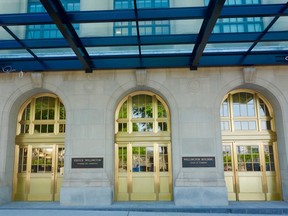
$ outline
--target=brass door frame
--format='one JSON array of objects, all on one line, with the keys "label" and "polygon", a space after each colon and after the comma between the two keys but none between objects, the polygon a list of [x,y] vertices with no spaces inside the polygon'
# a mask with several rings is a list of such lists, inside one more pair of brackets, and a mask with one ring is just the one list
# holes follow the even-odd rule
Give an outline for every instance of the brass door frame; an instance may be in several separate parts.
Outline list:
[{"label": "brass door frame", "polygon": [[259,157],[260,171],[253,171],[249,172],[245,171],[248,175],[250,172],[252,177],[254,172],[257,172],[261,174],[262,190],[262,191],[265,196],[265,200],[271,200],[268,197],[267,175],[264,149],[264,145],[271,146],[273,147],[273,152],[275,168],[276,182],[277,187],[279,191],[279,196],[282,197],[281,188],[280,178],[279,173],[279,163],[277,151],[277,146],[275,142],[274,143],[261,141],[247,141],[249,142],[241,141],[238,141],[234,142],[223,142],[223,145],[229,146],[231,147],[232,165],[233,169],[232,172],[234,176],[234,180],[233,185],[236,196],[236,200],[238,201],[240,200],[239,195],[240,191],[239,172],[238,167],[238,163],[237,146],[258,146],[259,152]]},{"label": "brass door frame", "polygon": [[[154,183],[154,187],[156,196],[156,200],[160,200],[159,193],[160,195],[160,177],[161,175],[159,167],[159,148],[160,146],[167,147],[168,153],[168,166],[169,190],[171,194],[171,200],[172,198],[172,168],[171,161],[172,163],[171,156],[171,144],[169,143],[164,143],[152,142],[154,143],[146,142],[136,142],[138,143],[119,144],[115,143],[115,200],[118,201],[117,195],[119,191],[118,184],[119,184],[118,177],[119,179],[119,175],[118,168],[119,170],[118,157],[118,151],[119,147],[127,147],[127,189],[128,195],[129,197],[127,201],[131,201],[132,200],[131,195],[133,191],[132,189],[133,179],[133,174],[135,175],[139,174],[132,171],[133,167],[132,160],[132,151],[133,147],[153,147],[154,161],[153,175]],[[149,171],[147,175],[151,174]],[[143,173],[139,175],[146,175]]]},{"label": "brass door frame", "polygon": [[[18,175],[22,175],[25,176],[25,182],[23,198],[25,200],[19,199],[22,201],[29,201],[28,196],[30,192],[31,186],[31,178],[41,175],[43,176],[47,175],[50,180],[50,188],[51,200],[48,201],[55,201],[55,197],[58,181],[57,183],[58,174],[57,170],[58,164],[58,149],[62,147],[64,148],[64,144],[26,144],[24,145],[16,145],[15,150],[14,168],[13,183],[13,195],[12,199],[15,200],[19,200],[14,196],[16,196],[18,184]],[[47,173],[33,173],[31,172],[32,166],[32,150],[36,148],[52,148],[51,156],[52,158],[51,172]],[[20,148],[24,148],[25,146],[27,149],[27,154],[26,171],[18,174],[19,158]]]}]

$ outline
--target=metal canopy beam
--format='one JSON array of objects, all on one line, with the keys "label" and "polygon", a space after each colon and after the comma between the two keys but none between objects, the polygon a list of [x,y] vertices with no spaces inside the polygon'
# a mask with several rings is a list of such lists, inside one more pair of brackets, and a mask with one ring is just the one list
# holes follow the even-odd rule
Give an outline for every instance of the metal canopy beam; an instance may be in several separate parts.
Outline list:
[{"label": "metal canopy beam", "polygon": [[[204,19],[207,13],[207,7],[189,7],[185,8],[172,8],[142,9],[138,9],[138,17],[139,21],[150,20],[164,20],[199,19]],[[66,12],[67,17],[71,23],[88,23],[107,22],[130,21],[135,20],[135,12],[132,10],[116,10],[94,11],[86,11]],[[249,5],[225,6],[220,14],[219,18],[244,17],[277,16],[279,15],[288,16],[288,10],[281,14],[279,12],[285,4],[268,4],[266,5]],[[45,13],[24,13],[22,14],[0,14],[0,26],[19,25],[53,24],[53,20]],[[44,2],[48,0],[40,0]],[[51,3],[55,2],[50,0]]]},{"label": "metal canopy beam", "polygon": [[[62,38],[57,38],[53,39],[45,39],[45,43],[41,40],[20,40],[22,45],[14,40],[0,40],[0,50],[15,49],[23,49],[23,48],[23,44],[26,48],[32,49],[59,48],[66,48],[69,46],[66,40]],[[178,35],[158,35],[148,36],[150,35],[141,36],[141,45],[164,45],[191,44],[195,44],[197,39],[197,34],[180,34]],[[137,36],[121,36],[113,37],[109,37],[93,37],[81,38],[82,43],[86,47],[94,47],[117,46],[138,46],[138,40]],[[224,33],[211,34],[208,43],[238,43],[249,42],[253,43],[261,34],[261,32],[251,32],[249,33],[228,33],[229,37]],[[288,31],[284,31],[282,32],[268,32],[261,38],[261,42],[276,41],[286,41],[288,37]]]},{"label": "metal canopy beam", "polygon": [[[287,65],[287,52],[285,51],[277,52],[257,52],[251,53],[242,63],[241,61],[245,52],[241,53],[234,53],[228,52],[216,54],[204,54],[199,63],[199,67],[226,66],[236,66],[259,65]],[[43,65],[32,58],[28,59],[18,58],[20,59],[10,59],[5,61],[6,64],[14,67],[12,68],[20,68],[26,71],[39,71],[47,70],[47,66],[50,71],[57,71],[61,70],[65,71],[70,70],[82,70],[82,65],[76,57],[71,57],[67,58],[42,58]],[[179,54],[152,55],[142,55],[142,65],[151,68],[171,68],[178,67],[187,68],[191,56],[189,53],[185,54]],[[104,56],[92,58],[90,61],[97,62],[98,69],[132,69],[139,68],[141,65],[138,55],[131,55],[127,56]]]},{"label": "metal canopy beam", "polygon": [[59,30],[67,41],[69,45],[72,49],[82,64],[84,68],[87,73],[91,73],[93,70],[92,63],[91,63],[89,55],[82,43],[71,23],[68,18],[66,12],[63,7],[60,1],[58,0],[40,0],[43,5],[55,24],[56,24]]},{"label": "metal canopy beam", "polygon": [[[252,46],[251,46],[243,57],[243,61],[244,61],[246,57],[247,59],[247,57],[252,51],[257,44],[261,41],[262,41],[262,39],[268,32],[271,28],[276,22],[280,17],[280,15],[276,15],[278,16],[275,16],[269,24],[264,30],[257,38],[253,43]],[[288,10],[288,1],[285,6],[279,11],[279,13],[283,14],[284,12]],[[285,41],[284,39],[283,41]]]},{"label": "metal canopy beam", "polygon": [[202,24],[200,31],[198,35],[197,41],[192,52],[190,67],[191,71],[197,69],[198,64],[202,55],[206,45],[215,25],[223,7],[225,2],[225,0],[216,0],[214,1],[210,1],[208,7],[207,14]]},{"label": "metal canopy beam", "polygon": [[139,55],[140,64],[140,68],[142,68],[142,57],[141,44],[140,33],[139,24],[138,15],[137,2],[138,1],[134,0],[134,6],[135,20],[136,24],[137,38],[137,43]]}]

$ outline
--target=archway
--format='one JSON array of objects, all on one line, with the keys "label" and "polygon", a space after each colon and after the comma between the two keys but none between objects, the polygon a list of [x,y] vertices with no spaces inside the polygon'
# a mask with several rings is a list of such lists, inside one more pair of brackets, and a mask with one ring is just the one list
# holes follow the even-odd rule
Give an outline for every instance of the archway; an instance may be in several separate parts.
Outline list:
[{"label": "archway", "polygon": [[26,101],[22,106],[18,114],[16,140],[13,185],[13,200],[28,201],[52,201],[59,200],[60,196],[60,192],[64,171],[64,157],[65,151],[64,147],[65,125],[66,114],[64,105],[56,95],[48,93],[37,94]]},{"label": "archway", "polygon": [[280,173],[277,145],[277,140],[274,122],[274,114],[271,106],[267,100],[260,94],[254,91],[243,89],[230,92],[225,97],[220,108],[223,149],[224,172],[229,200],[280,200],[282,196],[281,192]]},{"label": "archway", "polygon": [[171,144],[170,119],[169,109],[164,100],[154,93],[145,91],[139,91],[128,95],[118,105],[115,115],[115,200],[119,201],[172,200],[172,177]]}]

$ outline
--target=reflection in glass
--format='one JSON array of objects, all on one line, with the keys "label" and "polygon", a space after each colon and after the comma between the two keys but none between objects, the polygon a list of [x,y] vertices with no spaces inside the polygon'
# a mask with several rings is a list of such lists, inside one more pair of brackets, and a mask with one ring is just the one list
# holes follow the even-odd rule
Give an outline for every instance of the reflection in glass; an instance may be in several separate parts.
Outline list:
[{"label": "reflection in glass", "polygon": [[213,33],[228,33],[247,32],[262,32],[264,28],[263,22],[263,18],[261,17],[238,17],[234,18],[219,18],[213,30]]},{"label": "reflection in glass", "polygon": [[18,166],[18,173],[22,173],[26,172],[27,168],[27,157],[28,151],[27,147],[21,147],[20,149],[19,147],[19,151]]},{"label": "reflection in glass", "polygon": [[132,147],[132,160],[133,172],[154,172],[154,147]]},{"label": "reflection in glass", "polygon": [[57,172],[61,174],[59,175],[64,175],[64,163],[65,149],[63,147],[59,147],[61,148],[58,148],[58,161],[57,168]]},{"label": "reflection in glass", "polygon": [[126,118],[127,118],[127,101],[125,101],[121,107],[119,113],[118,112],[118,117],[119,119]]},{"label": "reflection in glass", "polygon": [[133,123],[133,132],[152,132],[153,130],[153,123],[151,122],[144,122],[142,123]]},{"label": "reflection in glass", "polygon": [[119,172],[127,172],[127,147],[119,147],[118,150],[118,168]]},{"label": "reflection in glass", "polygon": [[238,170],[241,171],[260,171],[260,166],[259,147],[257,146],[237,146],[237,152],[238,166]]},{"label": "reflection in glass", "polygon": [[[170,21],[168,20],[149,20],[145,21],[139,21],[139,31],[140,35],[159,35],[170,34]],[[115,22],[114,25],[114,35],[117,36],[126,36],[137,35],[137,29],[136,22]],[[169,6],[169,1],[167,0],[137,0],[137,8],[141,9],[146,8],[168,8]],[[114,9],[120,10],[123,9],[133,9],[134,7],[134,1],[132,0],[114,0]]]},{"label": "reflection in glass", "polygon": [[167,113],[165,108],[161,102],[159,101],[157,101],[158,111],[158,118],[167,118]]},{"label": "reflection in glass", "polygon": [[[63,38],[62,34],[60,32],[55,24],[46,24],[44,25],[31,25],[27,26],[26,33],[26,38],[29,39],[51,38]],[[27,12],[30,13],[37,13],[46,12],[46,11],[41,2],[39,1],[32,0],[28,0]],[[65,10],[70,11],[75,11],[80,9],[80,0],[62,0],[61,2]],[[79,30],[79,24],[74,24],[76,25],[73,25],[77,33]]]},{"label": "reflection in glass", "polygon": [[229,115],[229,114],[228,99],[224,100],[224,101],[221,106],[220,112],[220,116],[223,117],[228,117]]},{"label": "reflection in glass", "polygon": [[116,121],[118,132],[129,132],[127,133],[136,132],[152,132],[156,133],[169,131],[168,117],[168,113],[167,108],[163,103],[154,96],[146,94],[138,94],[140,95],[128,96],[127,98],[122,104],[120,108],[116,114]]},{"label": "reflection in glass", "polygon": [[231,151],[231,147],[227,145],[223,145],[222,149],[223,153],[223,159],[224,167],[224,171],[232,171],[233,167],[232,164]]},{"label": "reflection in glass", "polygon": [[273,146],[269,145],[264,145],[265,162],[266,167],[266,171],[275,171],[274,155]]},{"label": "reflection in glass", "polygon": [[52,153],[53,149],[51,148],[45,147],[47,148],[33,148],[32,151],[32,159],[31,164],[32,162],[31,168],[31,172],[33,173],[37,173],[41,172],[46,173],[52,172]]},{"label": "reflection in glass", "polygon": [[168,147],[164,146],[160,146],[159,149],[159,171],[162,172],[166,172],[170,171],[168,169]]},{"label": "reflection in glass", "polygon": [[153,117],[152,106],[152,96],[146,95],[138,95],[132,97],[132,117],[135,118],[151,118]]},{"label": "reflection in glass", "polygon": [[[254,94],[246,92],[241,92],[226,96],[227,97],[222,104],[220,109],[221,123],[221,127],[222,131],[227,130],[233,130],[230,128],[230,124],[234,126],[234,130],[256,130],[260,131],[267,130],[271,130],[271,123],[272,117],[268,107],[266,103],[255,93]],[[229,113],[230,108],[234,112]]]}]

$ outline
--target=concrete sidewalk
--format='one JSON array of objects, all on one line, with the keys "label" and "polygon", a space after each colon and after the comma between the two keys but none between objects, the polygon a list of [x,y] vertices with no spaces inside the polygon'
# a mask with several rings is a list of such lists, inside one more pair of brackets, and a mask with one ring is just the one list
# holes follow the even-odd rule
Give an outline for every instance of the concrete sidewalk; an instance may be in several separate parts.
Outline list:
[{"label": "concrete sidewalk", "polygon": [[196,216],[203,216],[209,214],[215,216],[239,216],[276,215],[288,215],[288,202],[230,202],[228,206],[210,207],[203,207],[175,206],[173,202],[120,202],[114,203],[110,206],[95,207],[91,206],[90,207],[60,206],[60,202],[12,202],[0,206],[0,216],[37,216],[82,216],[110,216],[114,215],[121,216],[138,216],[142,215],[147,216],[189,216],[187,215]]}]

